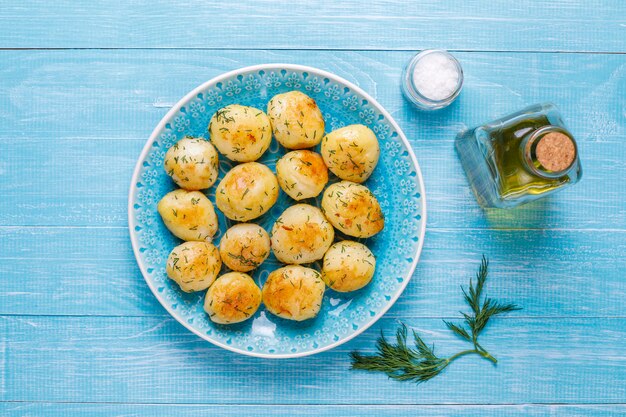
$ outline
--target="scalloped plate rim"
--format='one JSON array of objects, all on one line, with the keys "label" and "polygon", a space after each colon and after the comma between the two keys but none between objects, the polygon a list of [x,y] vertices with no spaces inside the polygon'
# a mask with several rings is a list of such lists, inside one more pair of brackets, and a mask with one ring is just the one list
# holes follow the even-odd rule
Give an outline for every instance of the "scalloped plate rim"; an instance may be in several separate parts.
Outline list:
[{"label": "scalloped plate rim", "polygon": [[[223,73],[203,83],[192,90],[177,102],[162,118],[150,135],[139,156],[133,172],[128,197],[128,227],[132,246],[135,259],[145,281],[153,294],[165,310],[178,322],[193,333],[212,344],[232,352],[248,356],[272,359],[284,359],[308,356],[330,350],[351,340],[361,334],[379,320],[395,303],[406,288],[415,270],[422,252],[427,223],[426,194],[421,169],[411,145],[400,127],[390,113],[368,93],[353,83],[337,75],[314,67],[296,64],[268,63],[244,67]],[[381,113],[397,132],[408,152],[416,172],[421,192],[421,219],[422,225],[414,259],[396,295],[389,300],[385,306],[380,309],[370,322],[361,327],[346,337],[328,345],[308,351],[303,352],[280,354],[270,354],[246,351],[214,340],[185,322],[160,296],[157,289],[148,277],[148,273],[143,262],[140,260],[138,239],[135,230],[136,223],[133,214],[133,197],[136,192],[138,179],[142,164],[145,160],[153,144],[172,117],[186,104],[197,95],[211,86],[231,77],[251,72],[273,70],[286,70],[306,72],[328,78],[349,88],[364,98]]]}]

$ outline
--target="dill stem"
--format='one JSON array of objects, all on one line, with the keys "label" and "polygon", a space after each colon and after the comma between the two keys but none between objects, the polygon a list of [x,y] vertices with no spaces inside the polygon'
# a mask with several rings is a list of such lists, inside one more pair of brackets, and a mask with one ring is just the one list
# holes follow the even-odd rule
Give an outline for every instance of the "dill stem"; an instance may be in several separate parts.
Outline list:
[{"label": "dill stem", "polygon": [[448,363],[449,363],[462,356],[470,354],[480,354],[478,350],[474,349],[470,350],[465,350],[457,353],[451,356],[447,359]]},{"label": "dill stem", "polygon": [[495,364],[499,361],[494,357],[484,348],[477,342],[475,342],[475,346],[476,350],[480,351],[479,353],[481,356]]},{"label": "dill stem", "polygon": [[479,354],[484,358],[490,361],[494,364],[497,364],[498,360],[486,351],[483,351],[483,352]]},{"label": "dill stem", "polygon": [[495,358],[487,352],[483,350],[479,350],[478,348],[476,349],[465,350],[450,356],[447,360],[447,362],[450,363],[456,359],[462,356],[468,355],[469,354],[476,354],[494,363],[498,363],[497,362],[496,358]]}]

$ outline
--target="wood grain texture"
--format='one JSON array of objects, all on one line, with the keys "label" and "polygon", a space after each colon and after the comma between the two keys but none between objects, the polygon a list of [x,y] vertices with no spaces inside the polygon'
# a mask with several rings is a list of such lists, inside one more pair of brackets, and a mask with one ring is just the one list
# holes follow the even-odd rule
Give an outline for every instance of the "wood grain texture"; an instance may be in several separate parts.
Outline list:
[{"label": "wood grain texture", "polygon": [[[455,317],[464,306],[459,285],[466,285],[475,272],[482,254],[487,254],[491,261],[490,295],[517,302],[525,308],[519,315],[539,317],[626,317],[626,285],[622,271],[626,270],[626,232],[605,231],[600,232],[553,230],[489,230],[432,229],[427,231],[426,242],[418,268],[404,293],[388,313],[387,317]],[[126,228],[45,227],[0,227],[0,314],[13,314],[144,316],[159,316],[167,314],[152,296],[134,261]]]},{"label": "wood grain texture", "polygon": [[0,47],[45,48],[118,48],[122,47],[197,48],[285,48],[308,49],[407,49],[440,48],[474,50],[590,51],[622,52],[626,50],[626,5],[620,1],[531,0],[520,2],[501,0],[485,2],[464,0],[405,2],[382,0],[363,2],[355,0],[337,2],[331,1],[303,1],[211,2],[192,0],[177,4],[164,0],[151,1],[143,0],[121,4],[110,0],[82,3],[79,8],[73,1],[9,0],[0,10],[0,22],[11,29],[0,31]]},{"label": "wood grain texture", "polygon": [[[412,54],[402,52],[252,51],[2,51],[0,57],[7,65],[1,69],[0,97],[5,97],[5,111],[0,114],[0,144],[6,144],[0,156],[0,215],[0,225],[125,226],[127,191],[135,160],[153,128],[170,107],[193,87],[225,71],[261,62],[288,62],[320,66],[362,86],[382,103],[401,125],[416,152],[424,174],[429,208],[428,228],[550,228],[626,230],[626,206],[622,192],[626,169],[626,95],[617,93],[626,90],[626,55],[601,55],[506,53],[458,53],[466,72],[466,85],[459,101],[447,110],[430,114],[415,111],[403,100],[398,87],[402,65]],[[474,200],[452,146],[457,132],[533,103],[554,100],[580,144],[584,173],[582,182],[573,189],[515,210],[481,210]]]},{"label": "wood grain texture", "polygon": [[[219,404],[430,404],[609,403],[622,402],[626,395],[626,362],[623,353],[626,348],[626,319],[591,318],[523,319],[512,317],[495,320],[484,334],[483,343],[500,360],[496,368],[484,360],[468,357],[453,364],[443,375],[418,387],[414,384],[388,381],[382,375],[349,371],[349,351],[353,349],[371,349],[381,329],[394,329],[397,323],[395,319],[386,317],[359,337],[333,350],[311,357],[286,360],[270,360],[241,356],[213,346],[192,334],[171,318],[39,317],[0,317],[0,329],[3,339],[1,359],[4,363],[4,383],[0,401],[60,401]],[[439,319],[407,319],[406,324],[417,330],[444,355],[461,350],[465,344],[453,336]]]},{"label": "wood grain texture", "polygon": [[332,405],[328,406],[312,405],[303,406],[283,405],[276,406],[252,405],[221,405],[121,404],[51,403],[19,403],[0,403],[0,411],[7,417],[36,417],[44,415],[63,415],[67,417],[81,417],[87,415],[93,417],[171,417],[228,416],[253,415],[259,417],[290,417],[294,416],[315,417],[323,416],[344,417],[354,416],[365,417],[393,416],[398,417],[443,417],[488,417],[492,416],[503,417],[523,416],[530,417],[587,417],[591,415],[598,417],[613,417],[626,413],[626,406],[618,405],[448,405],[431,406],[427,405]]}]

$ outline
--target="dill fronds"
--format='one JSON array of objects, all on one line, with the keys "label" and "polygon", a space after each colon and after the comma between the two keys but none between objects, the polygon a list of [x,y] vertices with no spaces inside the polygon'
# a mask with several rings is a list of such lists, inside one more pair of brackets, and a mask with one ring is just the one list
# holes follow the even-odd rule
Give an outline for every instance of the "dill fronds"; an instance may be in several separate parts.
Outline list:
[{"label": "dill fronds", "polygon": [[475,286],[471,279],[467,290],[461,287],[465,301],[471,309],[471,313],[461,313],[465,319],[461,325],[443,320],[445,324],[454,334],[473,345],[473,349],[464,350],[446,358],[438,357],[435,353],[434,346],[428,346],[414,330],[413,337],[414,348],[407,346],[407,328],[403,323],[397,331],[395,344],[389,342],[382,333],[377,341],[376,348],[377,352],[372,355],[363,355],[357,351],[351,351],[352,369],[381,372],[396,380],[422,383],[438,375],[453,361],[462,356],[475,354],[496,364],[497,360],[484,348],[478,342],[478,338],[493,316],[521,309],[514,304],[499,302],[487,297],[483,297],[483,290],[488,274],[488,260],[483,256],[480,268],[477,274]]}]

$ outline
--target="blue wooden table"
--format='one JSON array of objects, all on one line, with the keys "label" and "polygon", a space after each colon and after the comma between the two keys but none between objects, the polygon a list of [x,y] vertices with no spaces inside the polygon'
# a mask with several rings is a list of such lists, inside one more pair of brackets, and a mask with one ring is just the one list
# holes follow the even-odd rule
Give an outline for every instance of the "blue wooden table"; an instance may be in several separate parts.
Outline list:
[{"label": "blue wooden table", "polygon": [[[0,5],[0,416],[120,416],[273,415],[538,416],[609,416],[626,414],[626,2],[620,0],[494,1],[375,1],[307,2],[241,1],[236,3],[193,0],[174,5],[165,0],[78,2],[64,1],[8,0]],[[307,358],[273,361],[241,356],[218,348],[196,337],[171,318],[152,296],[133,258],[126,222],[127,191],[135,161],[154,126],[178,99],[202,82],[230,69],[271,61],[319,66],[359,85],[390,111],[408,136],[424,173],[430,213],[422,259],[404,294],[382,320],[354,340],[334,350]],[[552,197],[511,211],[480,210],[471,194],[452,146],[457,131],[543,100],[556,102],[579,143],[585,177],[580,184]],[[455,318],[463,307],[459,289],[473,275],[483,252],[492,260],[490,295],[519,303],[524,310],[493,321],[483,337],[484,345],[501,360],[496,367],[471,355],[454,363],[444,374],[423,385],[390,381],[382,375],[349,371],[349,350],[370,350],[379,331],[394,332],[399,320],[423,333],[446,356],[464,346],[446,330],[441,318]],[[429,114],[416,111],[402,99],[398,85],[402,66],[417,49],[444,48],[453,51],[464,67],[467,82],[457,103],[445,110]]]}]

